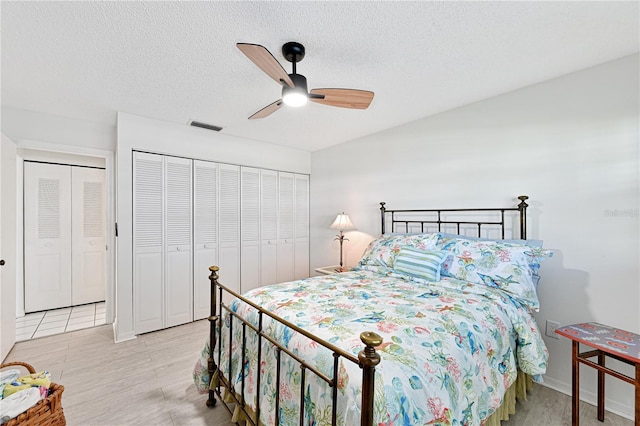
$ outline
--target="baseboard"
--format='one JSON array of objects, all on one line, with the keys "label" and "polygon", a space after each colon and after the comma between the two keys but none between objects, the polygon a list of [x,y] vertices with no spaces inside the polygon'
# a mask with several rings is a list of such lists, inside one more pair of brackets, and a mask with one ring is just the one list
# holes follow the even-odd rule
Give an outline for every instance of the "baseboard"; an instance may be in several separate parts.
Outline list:
[{"label": "baseboard", "polygon": [[[605,397],[605,410],[633,421],[635,416],[634,407],[609,399]],[[558,380],[551,378],[545,376],[542,385],[554,390],[570,396],[572,395],[571,384],[558,381]],[[597,406],[597,393],[591,391],[580,387],[580,400],[594,406]]]},{"label": "baseboard", "polygon": [[112,324],[114,336],[114,342],[116,343],[120,343],[125,341],[132,340],[137,338],[133,331],[132,331],[128,333],[118,333],[117,325],[117,321]]}]

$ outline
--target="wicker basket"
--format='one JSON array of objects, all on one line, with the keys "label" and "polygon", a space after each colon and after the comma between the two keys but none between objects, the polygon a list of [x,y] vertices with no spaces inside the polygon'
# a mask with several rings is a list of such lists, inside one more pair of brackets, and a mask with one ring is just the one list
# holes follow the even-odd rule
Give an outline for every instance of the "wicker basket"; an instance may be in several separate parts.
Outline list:
[{"label": "wicker basket", "polygon": [[[51,383],[48,397],[40,401],[35,405],[16,417],[1,425],[4,426],[34,426],[41,425],[62,426],[66,425],[66,420],[64,416],[61,400],[64,389],[62,385]],[[0,369],[12,366],[21,366],[25,368],[32,374],[36,372],[34,368],[29,364],[22,362],[11,362],[0,365]]]}]

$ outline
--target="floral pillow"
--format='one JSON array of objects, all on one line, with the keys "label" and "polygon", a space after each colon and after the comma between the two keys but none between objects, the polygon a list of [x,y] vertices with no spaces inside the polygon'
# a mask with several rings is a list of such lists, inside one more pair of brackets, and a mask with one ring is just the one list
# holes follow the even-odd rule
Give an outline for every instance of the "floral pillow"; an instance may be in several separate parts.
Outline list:
[{"label": "floral pillow", "polygon": [[451,253],[452,257],[445,260],[442,270],[442,275],[474,283],[500,288],[531,309],[538,311],[539,303],[535,289],[533,275],[538,269],[541,262],[552,256],[552,252],[539,247],[512,244],[495,241],[476,241],[460,238],[441,238],[438,242],[436,248]]},{"label": "floral pillow", "polygon": [[432,233],[428,234],[418,234],[390,235],[384,236],[371,242],[365,251],[363,256],[359,262],[358,267],[364,269],[372,269],[366,267],[389,268],[393,269],[396,257],[399,251],[404,247],[409,247],[421,250],[427,250],[434,249],[439,237],[439,233]]}]

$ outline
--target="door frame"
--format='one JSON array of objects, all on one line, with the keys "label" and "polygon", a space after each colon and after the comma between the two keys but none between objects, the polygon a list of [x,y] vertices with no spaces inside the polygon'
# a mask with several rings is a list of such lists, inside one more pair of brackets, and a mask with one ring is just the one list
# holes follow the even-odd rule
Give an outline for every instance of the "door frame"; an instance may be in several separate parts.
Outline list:
[{"label": "door frame", "polygon": [[[106,253],[105,284],[105,314],[107,324],[113,324],[115,320],[115,307],[116,299],[115,294],[116,258],[115,225],[116,221],[115,176],[115,153],[111,151],[75,146],[29,140],[22,140],[16,143],[18,150],[25,149],[46,153],[65,154],[78,156],[103,158],[105,163],[106,215],[106,244],[108,248]],[[18,300],[17,305],[21,307],[17,315],[24,315],[24,269],[18,278]],[[20,183],[24,181],[22,164],[28,160],[19,151],[18,155],[19,163],[19,177]],[[18,203],[17,215],[21,218],[24,214],[22,203]],[[19,238],[21,246],[24,238]],[[18,196],[23,197],[22,191]]]}]

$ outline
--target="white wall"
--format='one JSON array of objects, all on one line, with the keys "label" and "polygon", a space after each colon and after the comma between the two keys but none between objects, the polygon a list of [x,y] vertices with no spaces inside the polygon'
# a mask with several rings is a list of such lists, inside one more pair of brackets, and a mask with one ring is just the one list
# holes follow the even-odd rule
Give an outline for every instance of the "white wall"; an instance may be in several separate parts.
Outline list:
[{"label": "white wall", "polygon": [[74,119],[43,113],[12,108],[2,107],[2,132],[20,145],[22,141],[37,141],[68,146],[73,146],[114,152],[116,144],[116,131],[115,126]]},{"label": "white wall", "polygon": [[[338,263],[338,246],[329,227],[336,214],[342,211],[348,212],[359,231],[346,233],[350,241],[345,243],[346,264],[355,265],[369,240],[380,233],[378,202],[386,200],[388,208],[487,207],[515,206],[518,194],[530,195],[528,238],[542,239],[555,254],[551,260],[542,265],[539,292],[542,307],[536,318],[542,330],[547,319],[566,324],[588,321],[596,321],[640,333],[639,213],[639,56],[635,55],[542,83],[317,152],[312,153],[311,213],[311,268]],[[544,337],[551,355],[545,381],[549,386],[570,394],[570,342],[563,338],[558,340]],[[633,418],[632,387],[618,379],[607,377],[607,409]],[[583,368],[581,397],[595,402],[595,370]],[[633,375],[629,366],[621,365],[622,370]]]},{"label": "white wall", "polygon": [[117,283],[116,290],[117,308],[115,328],[116,342],[134,338],[133,318],[132,253],[132,151],[137,150],[240,165],[306,174],[310,174],[311,162],[311,153],[276,145],[248,140],[189,126],[159,121],[119,112],[117,130],[117,218],[119,234],[117,241]]}]

